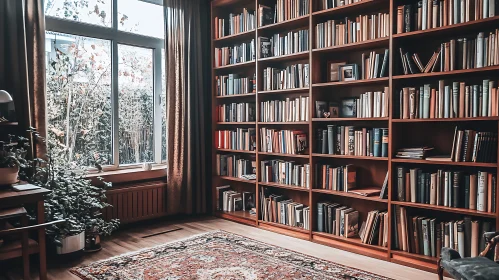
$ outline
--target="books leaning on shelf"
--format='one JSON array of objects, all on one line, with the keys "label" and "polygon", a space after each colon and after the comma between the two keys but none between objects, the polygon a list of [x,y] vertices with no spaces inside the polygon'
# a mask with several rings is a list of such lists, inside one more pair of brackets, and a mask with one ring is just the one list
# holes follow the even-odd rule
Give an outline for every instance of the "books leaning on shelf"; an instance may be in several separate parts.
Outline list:
[{"label": "books leaning on shelf", "polygon": [[245,175],[250,175],[256,173],[256,160],[250,160],[241,158],[241,156],[232,154],[223,155],[218,153],[216,156],[216,165],[217,175],[222,176],[226,176],[230,177],[241,178]]},{"label": "books leaning on shelf", "polygon": [[462,257],[477,257],[485,248],[486,242],[483,237],[483,233],[492,231],[495,232],[495,224],[485,220],[472,220],[472,217],[466,216],[460,220],[451,220],[444,221],[429,217],[408,215],[406,208],[399,206],[394,206],[394,212],[393,216],[394,224],[394,241],[392,245],[394,249],[421,255],[433,257],[438,257],[443,247],[454,249],[459,252]]},{"label": "books leaning on shelf", "polygon": [[274,34],[271,38],[265,37],[259,37],[260,47],[260,58],[274,57],[308,51],[309,47],[308,39],[309,33],[308,29],[303,29],[305,30],[290,31],[284,34]]},{"label": "books leaning on shelf", "polygon": [[304,154],[308,146],[307,139],[307,135],[304,131],[280,130],[265,128],[261,128],[260,131],[261,148],[261,152],[277,153],[290,154]]},{"label": "books leaning on shelf", "polygon": [[244,192],[240,193],[231,189],[230,185],[225,185],[227,186],[222,186],[216,187],[217,193],[216,192],[217,198],[217,210],[220,211],[230,212],[241,211],[248,211],[255,207],[255,194],[252,192]]},{"label": "books leaning on shelf", "polygon": [[371,40],[381,38],[388,37],[390,33],[389,24],[389,13],[377,13],[379,14],[365,15],[359,15],[354,20],[346,18],[345,20],[329,20],[325,22],[316,24],[315,28],[316,36],[315,44],[316,48],[324,48]]},{"label": "books leaning on shelf", "polygon": [[241,77],[237,74],[230,74],[228,75],[216,76],[217,92],[217,96],[224,96],[242,94],[252,93],[256,92],[256,74],[253,75],[253,77]]},{"label": "books leaning on shelf", "polygon": [[218,122],[253,122],[256,120],[256,116],[255,103],[232,103],[226,104],[218,105],[216,109],[217,119]]},{"label": "books leaning on shelf", "polygon": [[263,91],[277,90],[299,88],[304,88],[309,87],[310,80],[309,77],[309,64],[293,64],[295,65],[290,65],[283,69],[268,67],[263,70]]},{"label": "books leaning on shelf", "polygon": [[309,96],[301,96],[294,98],[286,98],[286,100],[272,100],[261,102],[260,111],[261,112],[260,119],[261,122],[292,122],[309,121]]},{"label": "books leaning on shelf", "polygon": [[423,0],[411,5],[410,4],[397,7],[397,34],[402,33],[420,30],[425,30],[445,26],[493,17],[497,14],[497,7],[495,4],[496,0]]},{"label": "books leaning on shelf", "polygon": [[309,0],[276,0],[275,9],[274,7],[275,15],[276,22],[280,22],[292,19],[303,16],[309,14]]},{"label": "books leaning on shelf", "polygon": [[395,157],[399,158],[414,159],[424,159],[429,155],[427,154],[435,149],[431,147],[414,147],[412,148],[402,148],[397,150],[397,153]]},{"label": "books leaning on shelf", "polygon": [[260,195],[260,203],[262,220],[268,222],[278,223],[290,226],[308,229],[309,226],[308,215],[306,223],[304,213],[309,213],[309,207],[287,198],[283,195],[279,194],[272,194],[268,188],[262,188]]},{"label": "books leaning on shelf", "polygon": [[317,231],[335,235],[347,238],[352,238],[358,236],[359,230],[359,212],[350,207],[331,202],[317,202]]},{"label": "books leaning on shelf", "polygon": [[254,38],[249,42],[247,42],[230,47],[215,48],[215,54],[214,52],[215,62],[215,67],[219,67],[229,65],[246,62],[255,61],[255,49]]},{"label": "books leaning on shelf", "polygon": [[255,17],[255,11],[250,11],[243,7],[243,12],[239,14],[230,13],[227,27],[225,24],[225,19],[217,17],[215,17],[215,30],[214,35],[215,39],[221,38],[225,36],[238,34],[244,32],[254,30],[256,26],[255,27],[256,22]]},{"label": "books leaning on shelf", "polygon": [[294,162],[285,161],[281,160],[265,160],[261,162],[261,182],[267,183],[274,182],[280,184],[302,187],[308,189],[310,188],[310,182],[309,177],[310,169],[310,165],[308,164],[299,165]]},{"label": "books leaning on shelf", "polygon": [[362,224],[359,231],[359,235],[362,243],[366,244],[375,245],[383,247],[387,247],[388,239],[388,231],[389,225],[388,212],[386,211],[373,210],[368,213],[367,219]]},{"label": "books leaning on shelf", "polygon": [[492,213],[496,212],[496,200],[497,178],[496,174],[480,171],[476,173],[467,173],[460,171],[454,171],[436,170],[436,172],[425,172],[418,168],[413,168],[397,167],[397,200],[418,203],[475,210]]},{"label": "books leaning on shelf", "polygon": [[499,65],[499,55],[497,50],[499,45],[499,29],[495,29],[494,31],[487,34],[483,32],[478,33],[477,37],[471,38],[465,38],[453,39],[448,42],[441,43],[440,47],[435,51],[425,66],[419,57],[417,53],[411,55],[399,48],[402,64],[403,74],[410,74],[451,71],[465,69],[471,69]]},{"label": "books leaning on shelf", "polygon": [[460,130],[456,126],[453,141],[451,155],[450,157],[453,162],[478,162],[493,163],[497,161],[498,134],[494,132],[481,132],[473,130]]},{"label": "books leaning on shelf", "polygon": [[256,148],[256,132],[255,128],[238,128],[235,130],[224,130],[216,131],[215,138],[215,142],[218,149],[226,149],[239,150],[254,151]]},{"label": "books leaning on shelf", "polygon": [[387,76],[388,70],[389,49],[385,49],[383,54],[378,54],[374,51],[371,51],[367,57],[365,53],[362,53],[362,66],[361,79],[372,79],[379,78]]},{"label": "books leaning on shelf", "polygon": [[351,190],[357,189],[356,188],[357,168],[351,164],[344,166],[334,167],[330,165],[326,164],[326,165],[317,164],[315,173],[317,186],[321,189],[348,192]]},{"label": "books leaning on shelf", "polygon": [[403,119],[464,118],[487,117],[498,116],[499,90],[495,85],[494,81],[486,79],[480,84],[468,85],[464,82],[453,82],[446,85],[444,80],[440,80],[437,85],[425,84],[418,87],[405,87],[400,90],[400,118]]},{"label": "books leaning on shelf", "polygon": [[319,10],[323,10],[340,7],[343,6],[364,1],[365,0],[346,0],[342,1],[336,0],[320,0],[319,2],[320,8],[319,6]]},{"label": "books leaning on shelf", "polygon": [[317,153],[339,155],[367,156],[378,157],[388,157],[388,128],[357,128],[353,126],[346,126],[328,125],[326,129],[317,129]]}]

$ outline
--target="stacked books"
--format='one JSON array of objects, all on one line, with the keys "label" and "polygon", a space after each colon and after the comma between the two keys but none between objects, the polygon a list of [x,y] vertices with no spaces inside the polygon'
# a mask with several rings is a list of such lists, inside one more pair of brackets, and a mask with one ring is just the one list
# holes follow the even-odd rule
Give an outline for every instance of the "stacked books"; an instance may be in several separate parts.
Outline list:
[{"label": "stacked books", "polygon": [[315,30],[316,34],[315,44],[316,48],[324,48],[359,42],[381,38],[387,37],[390,33],[389,24],[389,13],[377,13],[379,14],[367,15],[362,15],[358,16],[353,20],[346,18],[344,21],[340,20],[329,20],[326,22],[316,24]]},{"label": "stacked books", "polygon": [[286,100],[272,100],[261,102],[260,115],[260,121],[265,122],[292,122],[309,121],[309,96],[301,96],[293,99],[291,98],[286,98]]},{"label": "stacked books", "polygon": [[461,130],[456,127],[455,130],[450,158],[452,161],[459,162],[481,162],[490,163],[497,162],[497,156],[498,140],[497,133],[493,132],[481,132],[473,130]]},{"label": "stacked books", "polygon": [[215,16],[215,31],[214,33],[215,39],[221,38],[228,35],[233,35],[252,30],[254,30],[256,26],[255,15],[255,11],[249,11],[245,8],[243,8],[243,12],[239,14],[235,14],[231,13],[229,15],[229,23],[227,27],[225,24],[225,19],[220,18]]},{"label": "stacked books", "polygon": [[256,74],[253,75],[253,77],[241,77],[237,74],[230,74],[226,75],[216,76],[217,92],[217,96],[224,96],[240,94],[252,93],[256,92]]},{"label": "stacked books", "polygon": [[388,212],[386,211],[373,210],[368,213],[367,220],[363,222],[360,228],[359,233],[360,238],[363,244],[367,244],[380,246],[387,247],[388,239],[389,221],[388,216]]},{"label": "stacked books", "polygon": [[371,51],[366,57],[366,53],[362,53],[362,68],[361,79],[372,79],[379,78],[387,76],[388,67],[389,51],[388,49],[384,49],[384,54],[378,54],[374,51]]},{"label": "stacked books", "polygon": [[411,148],[402,148],[397,150],[396,158],[417,159],[424,159],[429,155],[427,154],[435,148],[429,147],[415,147]]},{"label": "stacked books", "polygon": [[217,121],[222,122],[253,122],[256,120],[256,116],[255,103],[231,103],[229,104],[218,105],[216,109]]},{"label": "stacked books", "polygon": [[392,215],[395,227],[394,234],[394,241],[392,245],[394,249],[417,254],[434,257],[440,256],[441,249],[445,247],[457,250],[462,257],[477,257],[485,248],[486,242],[483,236],[485,232],[495,231],[495,224],[488,221],[479,221],[467,216],[460,220],[444,221],[439,221],[434,218],[422,216],[409,216],[405,207],[398,206],[394,206],[394,215]]},{"label": "stacked books", "polygon": [[316,170],[316,182],[320,189],[324,189],[328,190],[348,192],[352,190],[356,189],[357,167],[351,164],[344,166],[334,167],[330,165],[326,164],[324,165],[318,164],[315,166]]},{"label": "stacked books", "polygon": [[423,0],[413,4],[403,5],[397,7],[397,34],[402,33],[420,30],[424,30],[461,23],[487,18],[496,16],[497,8],[494,0]]},{"label": "stacked books", "polygon": [[352,238],[357,236],[359,232],[359,212],[347,206],[343,206],[336,203],[328,202],[317,202],[317,231],[335,235],[347,238]]},{"label": "stacked books", "polygon": [[308,87],[310,82],[309,75],[309,64],[303,64],[298,64],[290,65],[285,68],[276,68],[268,67],[263,70],[263,91],[273,90],[277,90],[297,88],[304,88]]},{"label": "stacked books", "polygon": [[309,49],[308,36],[308,29],[303,29],[305,30],[291,31],[285,34],[274,34],[271,38],[265,37],[260,37],[259,39],[261,51],[260,54],[260,58],[273,57],[285,55],[307,51]]},{"label": "stacked books", "polygon": [[368,156],[377,157],[388,157],[388,128],[357,128],[353,126],[346,126],[328,125],[326,129],[317,129],[317,153],[327,154],[342,155]]},{"label": "stacked books", "polygon": [[249,42],[240,44],[230,47],[215,48],[215,54],[214,52],[215,61],[215,67],[219,67],[234,64],[252,61],[256,60],[255,59],[255,49],[254,38]]},{"label": "stacked books", "polygon": [[261,152],[277,153],[290,154],[304,154],[307,148],[307,136],[305,132],[301,131],[284,130],[280,130],[265,128],[260,128],[260,139],[261,141],[260,146]]},{"label": "stacked books", "polygon": [[471,69],[499,65],[499,55],[497,50],[499,43],[499,29],[495,29],[494,31],[487,34],[483,32],[478,33],[477,37],[471,38],[467,38],[453,39],[448,42],[442,43],[438,49],[433,54],[426,65],[421,60],[417,54],[410,55],[408,52],[404,52],[401,47],[399,50],[402,62],[402,67],[404,74],[413,74],[422,73],[451,71],[463,69]]},{"label": "stacked books", "polygon": [[268,183],[273,182],[286,185],[299,186],[308,189],[310,188],[310,181],[309,177],[310,169],[310,164],[299,165],[294,162],[285,161],[281,160],[265,160],[261,162],[261,182]]},{"label": "stacked books", "polygon": [[226,176],[240,178],[244,175],[256,174],[256,162],[253,160],[242,159],[239,155],[229,154],[225,155],[217,154],[216,157],[216,164],[217,175],[222,176]]},{"label": "stacked books", "polygon": [[276,0],[276,4],[274,10],[275,15],[274,16],[276,22],[280,22],[288,20],[307,15],[309,14],[309,0]]},{"label": "stacked books", "polygon": [[[285,196],[278,194],[272,194],[268,188],[262,188],[260,196],[261,212],[262,220],[268,222],[278,223],[290,226],[304,228],[308,228],[309,226],[308,216],[310,212],[308,207],[302,204],[286,198]],[[307,212],[307,216],[303,214]]]},{"label": "stacked books", "polygon": [[406,87],[401,89],[400,94],[400,119],[407,119],[430,118],[464,118],[485,117],[498,116],[499,90],[495,85],[494,81],[486,79],[480,84],[468,85],[464,82],[454,82],[445,86],[445,81],[441,80],[438,83],[438,87],[427,84],[417,87]]},{"label": "stacked books", "polygon": [[319,10],[323,10],[330,9],[343,6],[348,5],[355,3],[357,3],[362,1],[364,0],[341,0],[343,1],[337,0],[320,0],[319,3]]},{"label": "stacked books", "polygon": [[488,172],[479,171],[473,174],[469,174],[459,171],[450,171],[438,170],[435,172],[425,172],[418,168],[407,169],[404,167],[397,167],[397,201],[404,201],[442,206],[475,210],[493,213],[496,212],[496,185],[497,183],[496,174]]},{"label": "stacked books", "polygon": [[218,149],[226,149],[239,150],[254,151],[256,148],[256,130],[253,128],[238,128],[235,130],[224,130],[216,131],[215,136],[215,142]]},{"label": "stacked books", "polygon": [[242,192],[242,193],[232,190],[230,185],[216,187],[217,210],[220,211],[234,212],[235,211],[248,211],[255,207],[255,194],[252,192]]}]

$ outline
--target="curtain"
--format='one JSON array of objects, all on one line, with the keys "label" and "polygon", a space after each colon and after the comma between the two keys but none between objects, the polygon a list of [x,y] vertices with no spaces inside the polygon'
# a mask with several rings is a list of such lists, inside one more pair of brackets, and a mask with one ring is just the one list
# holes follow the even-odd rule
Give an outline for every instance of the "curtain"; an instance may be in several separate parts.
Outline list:
[{"label": "curtain", "polygon": [[[36,127],[41,135],[45,137],[45,52],[44,48],[45,40],[45,24],[43,10],[43,0],[0,0],[0,88],[8,91],[13,97],[15,110],[21,133],[25,131],[31,126]],[[45,154],[44,146],[36,148],[36,153],[39,157]]]},{"label": "curtain", "polygon": [[198,214],[206,212],[207,196],[210,183],[207,176],[211,158],[208,153],[211,146],[210,121],[211,120],[209,90],[210,86],[209,51],[210,47],[209,42],[210,31],[209,26],[209,0],[164,0],[165,14],[165,31],[167,107],[167,147],[168,151],[167,192],[167,209],[169,214]]}]

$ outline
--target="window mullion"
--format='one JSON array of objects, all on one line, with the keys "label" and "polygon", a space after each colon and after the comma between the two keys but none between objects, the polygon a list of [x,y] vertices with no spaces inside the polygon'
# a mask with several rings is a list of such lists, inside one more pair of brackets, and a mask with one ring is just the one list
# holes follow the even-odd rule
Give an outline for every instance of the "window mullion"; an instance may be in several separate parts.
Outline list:
[{"label": "window mullion", "polygon": [[118,45],[116,41],[112,41],[112,98],[111,102],[112,106],[112,135],[113,135],[112,139],[113,143],[112,148],[113,146],[113,164],[116,168],[119,167],[119,106],[119,102],[118,73],[118,66],[119,62],[118,51]]},{"label": "window mullion", "polygon": [[161,163],[162,143],[161,144],[162,136],[162,106],[161,102],[162,86],[162,60],[161,49],[157,48],[153,50],[154,68],[153,74],[154,76],[154,98],[154,131],[153,135],[154,139],[154,163]]}]

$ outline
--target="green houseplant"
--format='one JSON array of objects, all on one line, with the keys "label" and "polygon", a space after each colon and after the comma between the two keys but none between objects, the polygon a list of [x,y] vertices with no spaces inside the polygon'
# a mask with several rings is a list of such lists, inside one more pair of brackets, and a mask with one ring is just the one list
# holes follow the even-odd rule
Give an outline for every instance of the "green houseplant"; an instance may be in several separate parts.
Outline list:
[{"label": "green houseplant", "polygon": [[18,178],[19,169],[25,166],[26,162],[25,158],[27,153],[27,148],[29,148],[29,143],[27,138],[20,137],[9,135],[10,140],[8,144],[0,141],[0,186],[8,186],[17,182]]}]

